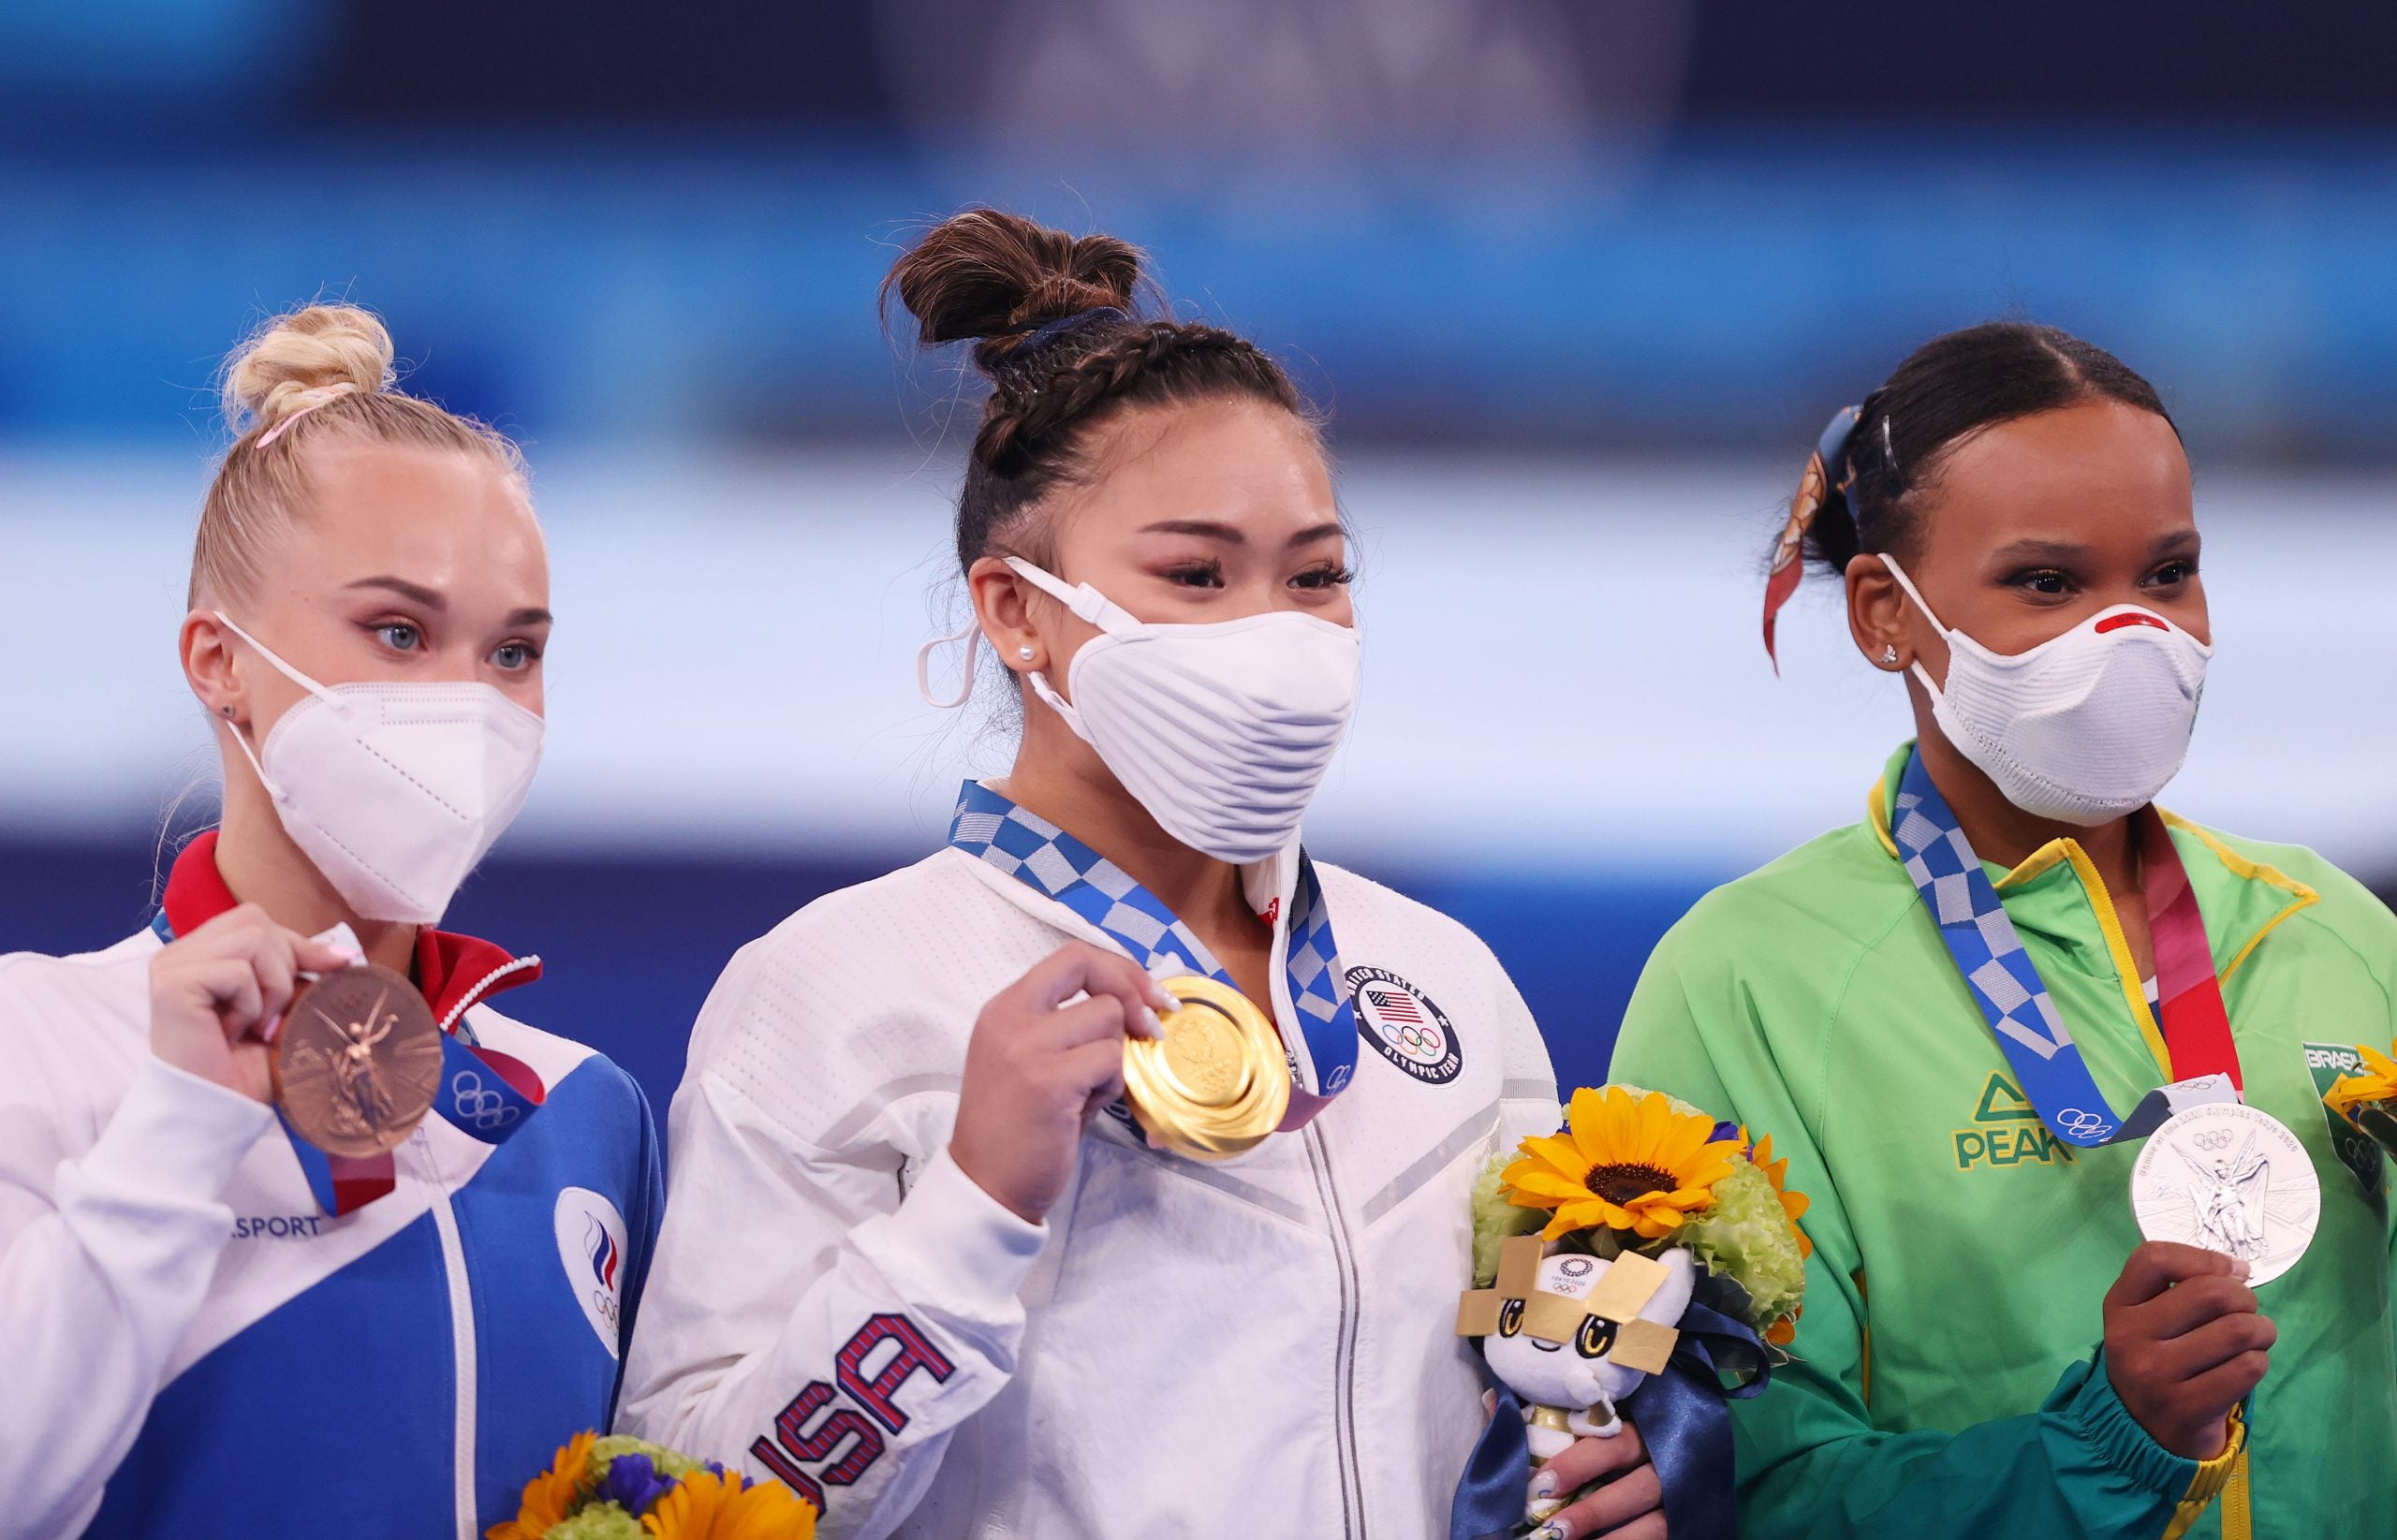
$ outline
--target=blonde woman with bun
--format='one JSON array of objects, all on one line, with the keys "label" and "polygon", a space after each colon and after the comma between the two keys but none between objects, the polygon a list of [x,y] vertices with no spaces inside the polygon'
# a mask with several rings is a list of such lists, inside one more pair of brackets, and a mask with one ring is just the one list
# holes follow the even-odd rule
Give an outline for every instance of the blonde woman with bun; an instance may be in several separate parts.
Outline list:
[{"label": "blonde woman with bun", "polygon": [[[221,748],[223,821],[180,852],[153,925],[102,951],[0,959],[0,1535],[475,1536],[515,1511],[521,1483],[578,1429],[605,1425],[660,1204],[658,1155],[641,1093],[603,1056],[497,1014],[490,997],[538,976],[539,960],[434,927],[452,893],[518,809],[539,755],[550,605],[546,553],[516,449],[496,433],[392,389],[390,337],[361,309],[317,304],[275,321],[232,359],[224,395],[237,436],[206,493],[179,638],[181,664]],[[387,1155],[329,1157],[279,1114],[272,1044],[309,977],[362,960],[404,974],[430,1005],[440,1058],[431,1113]]]}]

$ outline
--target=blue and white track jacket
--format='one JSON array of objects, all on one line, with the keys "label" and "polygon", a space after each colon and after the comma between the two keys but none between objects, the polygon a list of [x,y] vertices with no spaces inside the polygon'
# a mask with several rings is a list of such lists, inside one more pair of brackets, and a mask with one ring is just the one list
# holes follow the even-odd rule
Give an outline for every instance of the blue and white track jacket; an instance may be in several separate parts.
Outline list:
[{"label": "blue and white track jacket", "polygon": [[[486,1144],[433,1117],[397,1152],[394,1190],[339,1218],[321,1213],[287,1136],[268,1107],[162,1063],[148,1049],[148,964],[164,942],[150,929],[97,954],[0,957],[0,1536],[473,1537],[515,1513],[520,1489],[575,1430],[610,1422],[626,1336],[662,1209],[661,1164],[647,1106],[636,1084],[603,1055],[505,1018],[479,1002],[496,988],[533,977],[539,963],[467,938],[424,931],[416,974],[444,1024],[528,1065],[547,1087],[546,1103],[504,1144]],[[185,851],[168,887],[166,917],[187,931],[230,905],[206,836]]]}]

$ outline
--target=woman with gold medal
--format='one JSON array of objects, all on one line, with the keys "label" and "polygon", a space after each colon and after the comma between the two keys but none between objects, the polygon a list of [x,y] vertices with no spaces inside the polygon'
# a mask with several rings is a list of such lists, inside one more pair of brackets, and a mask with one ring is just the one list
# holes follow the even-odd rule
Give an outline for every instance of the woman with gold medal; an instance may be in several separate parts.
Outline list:
[{"label": "woman with gold medal", "polygon": [[[966,340],[992,387],[959,500],[957,550],[975,612],[955,641],[991,644],[1023,718],[1009,772],[963,787],[946,847],[917,865],[818,901],[737,954],[700,1017],[670,1122],[672,1203],[626,1389],[629,1430],[784,1481],[821,1506],[826,1536],[1445,1535],[1452,1493],[1484,1417],[1474,1359],[1453,1332],[1457,1281],[1469,1275],[1468,1189],[1491,1152],[1557,1123],[1556,1088],[1535,1024],[1490,952],[1458,924],[1303,851],[1298,824],[1348,724],[1360,669],[1343,532],[1318,433],[1281,367],[1231,331],[1141,314],[1135,250],[980,210],[944,222],[899,262],[889,283],[931,345]],[[1642,1460],[1636,1438],[1584,1441],[1551,1475],[1575,1486]],[[1566,1521],[1602,1529],[1655,1506],[1644,1464]]]},{"label": "woman with gold medal", "polygon": [[492,431],[391,388],[391,343],[379,320],[348,305],[315,305],[280,318],[231,360],[226,400],[237,435],[211,481],[199,528],[180,659],[222,751],[223,821],[179,852],[152,925],[102,952],[0,958],[0,1536],[475,1536],[514,1511],[521,1482],[579,1429],[605,1424],[661,1197],[655,1140],[638,1088],[604,1057],[497,1014],[490,998],[537,976],[540,962],[433,923],[523,799],[544,741],[542,654],[551,627],[547,557],[515,447]]},{"label": "woman with gold medal", "polygon": [[[2315,852],[2217,833],[2153,806],[2187,751],[2213,645],[2187,455],[2155,389],[2111,354],[2052,329],[2002,322],[1934,339],[1829,429],[1801,485],[1768,591],[1766,639],[1806,557],[1843,579],[1848,629],[1865,660],[1904,684],[1917,728],[1870,786],[1867,815],[1709,895],[1659,944],[1629,1006],[1611,1072],[1772,1131],[1791,1185],[1809,1193],[1810,1279],[1788,1364],[1761,1397],[1733,1403],[1743,1536],[1922,1540],[2004,1535],[2280,1537],[2384,1533],[2397,1521],[2397,1334],[2391,1334],[2390,1218],[2381,1153],[2325,1110],[2316,1065],[2389,1039],[2397,984],[2397,917]],[[2244,615],[2240,629],[2302,620]]]}]

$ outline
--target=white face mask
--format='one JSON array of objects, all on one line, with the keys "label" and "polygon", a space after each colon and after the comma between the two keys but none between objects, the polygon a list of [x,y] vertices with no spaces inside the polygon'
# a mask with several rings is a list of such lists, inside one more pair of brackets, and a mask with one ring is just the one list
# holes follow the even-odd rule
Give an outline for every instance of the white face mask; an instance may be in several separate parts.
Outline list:
[{"label": "white face mask", "polygon": [[239,730],[226,725],[272,799],[284,829],[358,914],[367,919],[424,924],[438,920],[456,890],[520,810],[537,769],[546,723],[487,683],[371,682],[325,686],[299,672],[219,611],[214,617],[309,695],[284,713],[255,755]]},{"label": "white face mask", "polygon": [[[1359,693],[1360,648],[1357,630],[1308,615],[1283,610],[1211,623],[1150,623],[1137,620],[1087,584],[1069,585],[1021,558],[1007,559],[1013,569],[1101,631],[1078,650],[1068,673],[1069,702],[1037,671],[1028,676],[1035,691],[1082,739],[1168,833],[1193,849],[1235,864],[1265,859],[1287,847],[1344,736]],[[925,658],[919,657],[919,686],[934,705],[956,705],[931,697]],[[967,688],[970,692],[976,625],[968,625]]]},{"label": "white face mask", "polygon": [[2133,604],[2110,607],[2047,642],[2014,655],[1998,654],[1939,622],[1896,561],[1883,555],[1891,575],[1949,645],[1949,664],[1944,691],[1917,661],[1912,670],[1933,697],[1935,720],[1951,743],[1987,774],[2013,804],[2036,815],[2081,826],[2098,825],[2149,804],[2177,772],[2186,755],[2212,648],[2154,612]]}]

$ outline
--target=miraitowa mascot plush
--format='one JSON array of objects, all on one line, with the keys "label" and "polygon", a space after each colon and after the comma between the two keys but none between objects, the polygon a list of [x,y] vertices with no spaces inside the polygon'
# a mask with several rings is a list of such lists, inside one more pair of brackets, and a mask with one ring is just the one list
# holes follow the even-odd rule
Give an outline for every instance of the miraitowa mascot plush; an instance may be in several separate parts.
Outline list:
[{"label": "miraitowa mascot plush", "polygon": [[[1537,1235],[1521,1235],[1503,1243],[1494,1286],[1464,1294],[1460,1303],[1458,1332],[1481,1339],[1488,1369],[1519,1398],[1534,1470],[1582,1437],[1615,1437],[1623,1429],[1615,1405],[1670,1362],[1680,1334],[1676,1325],[1690,1306],[1697,1272],[1686,1248],[1669,1248],[1654,1259],[1628,1251],[1610,1260],[1573,1251],[1547,1256]],[[1525,1521],[1542,1520],[1566,1504],[1570,1493],[1526,1503]]]}]

